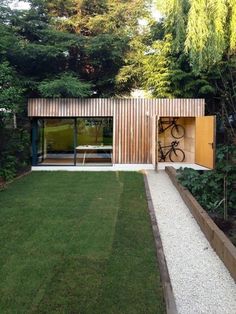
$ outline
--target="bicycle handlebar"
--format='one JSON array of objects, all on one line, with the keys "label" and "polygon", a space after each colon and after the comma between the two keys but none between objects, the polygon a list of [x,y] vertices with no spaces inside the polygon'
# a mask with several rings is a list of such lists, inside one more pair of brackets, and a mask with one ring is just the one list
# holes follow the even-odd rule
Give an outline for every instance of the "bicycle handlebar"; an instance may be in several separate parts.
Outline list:
[{"label": "bicycle handlebar", "polygon": [[179,141],[172,141],[170,145],[165,146],[161,146],[161,141],[158,141],[159,148],[162,148],[160,149],[165,148],[173,146],[171,147],[177,147],[179,143]]},{"label": "bicycle handlebar", "polygon": [[180,141],[172,141],[171,145],[178,146],[179,142]]}]

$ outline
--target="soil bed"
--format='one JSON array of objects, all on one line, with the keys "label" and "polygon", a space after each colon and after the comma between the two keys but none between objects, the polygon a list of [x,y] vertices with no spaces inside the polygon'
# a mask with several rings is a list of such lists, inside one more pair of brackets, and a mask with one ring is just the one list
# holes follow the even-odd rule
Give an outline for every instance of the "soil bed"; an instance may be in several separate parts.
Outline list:
[{"label": "soil bed", "polygon": [[213,220],[216,224],[225,234],[234,245],[235,247],[236,245],[236,218],[234,217],[230,217],[227,221],[215,214],[212,214],[208,212],[208,213]]}]

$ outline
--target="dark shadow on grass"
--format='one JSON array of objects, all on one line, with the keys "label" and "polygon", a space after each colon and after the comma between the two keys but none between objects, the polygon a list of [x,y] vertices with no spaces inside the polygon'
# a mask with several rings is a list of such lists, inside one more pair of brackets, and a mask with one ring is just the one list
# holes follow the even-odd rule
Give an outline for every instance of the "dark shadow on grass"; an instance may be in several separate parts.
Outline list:
[{"label": "dark shadow on grass", "polygon": [[143,176],[136,173],[131,176],[127,173],[120,174],[120,179],[123,183],[123,192],[120,197],[120,203],[114,238],[111,255],[107,266],[107,270],[103,278],[102,287],[103,291],[99,301],[99,306],[93,309],[93,313],[160,313],[165,313],[165,307],[163,299],[163,295],[157,263],[155,256],[155,248],[147,208],[146,197],[143,186]]}]

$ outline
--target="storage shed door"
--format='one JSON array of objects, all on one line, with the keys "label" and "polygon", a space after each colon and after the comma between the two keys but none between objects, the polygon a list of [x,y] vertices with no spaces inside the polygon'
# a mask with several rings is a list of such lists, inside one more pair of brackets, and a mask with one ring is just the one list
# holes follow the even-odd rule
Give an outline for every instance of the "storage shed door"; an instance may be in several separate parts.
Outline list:
[{"label": "storage shed door", "polygon": [[195,152],[195,162],[200,165],[208,168],[213,169],[215,166],[215,134],[216,130],[215,129],[216,125],[215,120],[215,116],[206,116],[202,117],[197,117],[196,120],[196,129]]}]

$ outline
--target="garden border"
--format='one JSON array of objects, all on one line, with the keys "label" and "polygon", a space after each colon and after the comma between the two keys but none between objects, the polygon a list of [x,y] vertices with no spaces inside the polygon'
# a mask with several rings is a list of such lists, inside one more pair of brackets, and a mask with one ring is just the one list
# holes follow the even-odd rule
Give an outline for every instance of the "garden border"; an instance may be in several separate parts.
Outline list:
[{"label": "garden border", "polygon": [[165,257],[162,243],[160,233],[155,214],[154,208],[149,187],[146,173],[144,173],[144,181],[145,187],[148,206],[149,213],[152,226],[153,234],[155,242],[156,248],[156,253],[159,266],[161,281],[163,289],[164,299],[165,299],[166,311],[167,314],[176,314],[178,313],[172,286],[166,261]]},{"label": "garden border", "polygon": [[165,170],[169,176],[172,182],[179,192],[182,198],[197,222],[201,229],[204,234],[212,247],[223,262],[233,278],[236,282],[236,248],[226,236],[219,228],[190,192],[190,191],[181,185],[178,181],[176,174],[176,170],[172,167],[166,167]]},{"label": "garden border", "polygon": [[22,173],[11,180],[6,182],[0,183],[0,190],[4,190],[6,188],[11,184],[16,181],[32,173],[32,170],[27,170],[27,171]]}]

